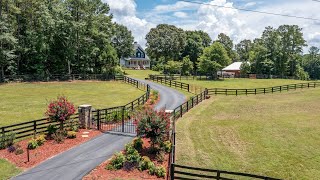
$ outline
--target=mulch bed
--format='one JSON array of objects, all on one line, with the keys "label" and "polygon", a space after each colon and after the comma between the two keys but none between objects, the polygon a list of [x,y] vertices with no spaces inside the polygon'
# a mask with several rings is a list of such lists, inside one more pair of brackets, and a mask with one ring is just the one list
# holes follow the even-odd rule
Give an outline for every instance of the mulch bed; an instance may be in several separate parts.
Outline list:
[{"label": "mulch bed", "polygon": [[[22,169],[27,169],[36,165],[56,155],[74,147],[87,141],[91,139],[96,136],[101,134],[101,132],[96,130],[92,130],[80,129],[77,133],[77,138],[73,139],[65,139],[64,143],[59,144],[57,143],[53,140],[48,140],[41,146],[40,146],[33,150],[29,150],[30,154],[30,160],[31,161],[27,162],[27,147],[28,141],[31,139],[27,139],[14,143],[20,145],[24,152],[23,154],[17,155],[15,153],[11,153],[6,149],[0,150],[0,158],[2,158],[6,159]],[[82,135],[87,135],[90,137],[82,137]],[[83,132],[90,132],[87,134],[83,134]]]},{"label": "mulch bed", "polygon": [[[142,171],[140,171],[136,168],[132,170],[127,170],[123,168],[119,170],[109,170],[105,169],[106,165],[110,162],[108,160],[98,166],[82,179],[84,180],[109,179],[146,179],[158,180],[162,180],[165,178],[157,178],[157,176],[148,174],[148,170]],[[155,159],[155,155],[151,154],[149,154],[148,149],[150,146],[149,139],[142,139],[143,141],[143,149],[141,153],[140,152],[141,156],[148,156],[155,164],[157,166],[161,165],[167,169],[168,165],[169,154],[166,154],[165,157],[164,161],[162,163],[158,163]]]}]

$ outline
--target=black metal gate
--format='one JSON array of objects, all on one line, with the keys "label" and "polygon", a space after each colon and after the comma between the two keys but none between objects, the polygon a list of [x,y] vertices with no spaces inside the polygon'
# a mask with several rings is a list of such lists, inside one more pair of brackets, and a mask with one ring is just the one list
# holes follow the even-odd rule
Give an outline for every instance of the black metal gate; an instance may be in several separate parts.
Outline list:
[{"label": "black metal gate", "polygon": [[149,97],[149,87],[147,91],[145,94],[131,102],[123,106],[114,107],[110,108],[103,109],[99,109],[92,111],[92,126],[98,129],[99,130],[106,132],[114,132],[132,134],[136,135],[136,124],[134,119],[133,118],[133,114],[135,113],[135,109],[140,106],[145,104]]}]

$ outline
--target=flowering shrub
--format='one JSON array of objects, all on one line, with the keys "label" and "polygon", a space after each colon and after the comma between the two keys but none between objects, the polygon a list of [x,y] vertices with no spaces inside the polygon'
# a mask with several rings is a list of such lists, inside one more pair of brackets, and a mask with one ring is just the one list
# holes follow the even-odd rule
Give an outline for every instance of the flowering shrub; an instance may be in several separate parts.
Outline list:
[{"label": "flowering shrub", "polygon": [[70,102],[69,102],[67,98],[63,96],[61,96],[56,99],[58,100],[54,100],[49,103],[48,108],[46,112],[46,114],[49,118],[50,120],[55,121],[60,121],[60,127],[62,130],[63,126],[63,122],[69,119],[71,115],[72,115],[75,113],[75,109],[74,105]]},{"label": "flowering shrub", "polygon": [[135,118],[137,125],[137,130],[138,136],[146,138],[150,138],[152,148],[156,145],[160,146],[160,143],[168,139],[168,137],[170,126],[170,120],[169,115],[165,113],[166,112],[162,110],[160,111],[155,111],[150,108],[146,108],[148,109],[143,110],[143,112],[137,113]]}]

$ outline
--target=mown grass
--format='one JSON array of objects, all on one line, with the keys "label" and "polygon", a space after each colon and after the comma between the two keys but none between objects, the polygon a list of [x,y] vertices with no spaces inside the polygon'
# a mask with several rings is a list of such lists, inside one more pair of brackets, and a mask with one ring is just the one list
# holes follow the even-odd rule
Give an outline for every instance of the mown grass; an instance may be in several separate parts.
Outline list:
[{"label": "mown grass", "polygon": [[3,159],[0,159],[0,180],[4,180],[9,179],[9,178],[14,176],[21,172],[22,171],[14,166],[14,165]]},{"label": "mown grass", "polygon": [[128,75],[130,77],[142,79],[148,78],[149,76],[149,74],[159,74],[161,73],[157,71],[147,70],[125,70],[126,75]]},{"label": "mown grass", "polygon": [[177,134],[176,163],[191,166],[257,174],[285,179],[320,179],[320,133],[320,103],[320,88],[291,91],[285,93],[262,95],[240,96],[213,96],[190,111],[182,118],[177,121]]},{"label": "mown grass", "polygon": [[218,80],[214,81],[202,80],[181,80],[181,82],[183,82],[202,87],[209,88],[227,88],[231,89],[234,88],[242,88],[246,89],[253,88],[260,88],[277,86],[281,85],[294,84],[298,83],[307,82],[307,81],[296,80],[284,79],[236,79],[232,78],[230,79]]},{"label": "mown grass", "polygon": [[103,108],[123,105],[133,100],[143,94],[144,92],[130,85],[120,82],[116,82],[112,81],[108,82],[98,82],[79,81],[75,82],[61,82],[39,83],[18,83],[4,84],[0,85],[0,127],[2,126],[38,119],[43,118],[47,105],[50,100],[54,99],[59,95],[67,96],[70,101],[74,103],[76,107],[82,104],[89,104],[96,108]]}]

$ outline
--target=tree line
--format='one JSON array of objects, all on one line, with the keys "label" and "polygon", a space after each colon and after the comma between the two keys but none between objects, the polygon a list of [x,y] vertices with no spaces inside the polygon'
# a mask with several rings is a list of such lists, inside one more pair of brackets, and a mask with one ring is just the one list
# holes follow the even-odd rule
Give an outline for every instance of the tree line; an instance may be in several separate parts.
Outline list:
[{"label": "tree line", "polygon": [[167,73],[180,73],[184,75],[194,74],[198,73],[216,75],[216,72],[233,62],[239,61],[246,62],[242,64],[241,71],[244,74],[250,73],[259,74],[276,75],[282,77],[289,76],[301,79],[306,79],[310,78],[315,79],[320,79],[320,63],[319,49],[315,47],[310,48],[309,54],[303,54],[303,48],[307,45],[302,32],[302,28],[296,25],[282,25],[277,28],[270,27],[266,27],[261,36],[253,40],[245,39],[236,44],[233,41],[230,37],[223,33],[219,34],[217,39],[213,41],[208,34],[202,31],[185,31],[172,25],[161,24],[151,30],[146,36],[147,44],[147,53],[153,60],[153,69],[163,71]]},{"label": "tree line", "polygon": [[112,22],[112,15],[109,14],[109,6],[100,0],[0,0],[0,80],[4,75],[27,74],[31,74],[39,76],[46,76],[52,74],[102,73],[109,74],[114,74],[118,71],[119,58],[123,56],[128,56],[133,53],[133,38],[131,32],[124,26]]}]

